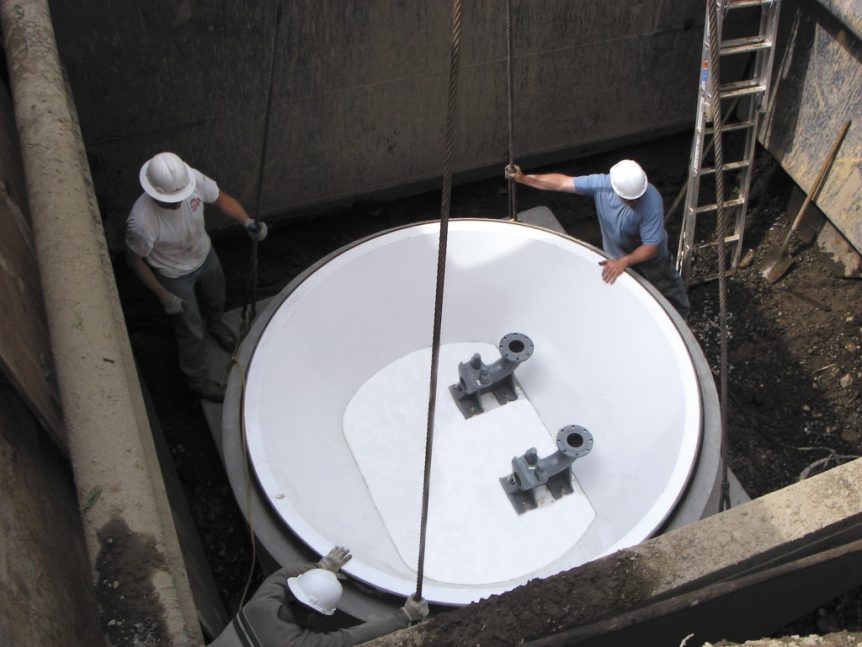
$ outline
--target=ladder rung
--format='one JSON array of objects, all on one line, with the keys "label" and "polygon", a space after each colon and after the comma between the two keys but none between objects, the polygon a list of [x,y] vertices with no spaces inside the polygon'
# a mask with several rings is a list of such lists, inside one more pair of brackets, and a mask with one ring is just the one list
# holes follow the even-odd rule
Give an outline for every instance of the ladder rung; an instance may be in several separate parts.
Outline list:
[{"label": "ladder rung", "polygon": [[766,89],[764,85],[755,79],[753,80],[744,80],[721,85],[719,91],[721,98],[728,98],[749,95],[764,92]]},{"label": "ladder rung", "polygon": [[773,0],[728,0],[724,5],[724,9],[735,9],[759,6],[767,4],[772,4]]},{"label": "ladder rung", "polygon": [[[725,172],[733,171],[745,168],[749,165],[748,161],[742,160],[744,161],[739,161],[727,163],[722,165],[722,170]],[[705,167],[701,169],[700,175],[712,174],[716,172],[714,167]]]},{"label": "ladder rung", "polygon": [[[729,132],[734,131],[741,130],[753,127],[754,123],[752,120],[748,120],[748,121],[725,124],[722,125],[722,132]],[[704,130],[705,135],[709,135],[714,134],[714,128],[709,127]]]},{"label": "ladder rung", "polygon": [[[697,286],[701,286],[714,281],[718,279],[720,275],[717,272],[705,278],[692,282],[688,284],[688,288],[691,289]],[[733,277],[737,269],[736,265],[726,269],[725,276],[728,278]]]},{"label": "ladder rung", "polygon": [[761,35],[733,39],[729,39],[720,44],[719,49],[721,55],[731,55],[767,49],[773,46],[771,40]]},{"label": "ladder rung", "polygon": [[[710,242],[699,245],[693,247],[693,250],[698,250],[715,247],[718,245],[715,241],[710,241]],[[737,234],[731,234],[733,235],[726,236],[724,240],[725,244],[734,243],[738,242],[740,240],[740,236]]]},{"label": "ladder rung", "polygon": [[[744,202],[743,198],[737,197],[723,202],[724,208],[731,207],[741,206]],[[717,204],[713,203],[713,204],[706,205],[699,207],[695,209],[695,213],[704,213],[717,210]]]}]

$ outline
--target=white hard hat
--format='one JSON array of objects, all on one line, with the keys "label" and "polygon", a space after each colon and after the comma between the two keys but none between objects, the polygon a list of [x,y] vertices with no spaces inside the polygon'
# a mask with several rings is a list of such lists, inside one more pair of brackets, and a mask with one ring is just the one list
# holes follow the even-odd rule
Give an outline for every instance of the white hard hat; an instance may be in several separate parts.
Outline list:
[{"label": "white hard hat", "polygon": [[335,612],[336,607],[342,596],[342,587],[335,574],[327,569],[316,568],[305,572],[297,577],[288,578],[287,583],[290,590],[299,602],[325,615],[331,615]]},{"label": "white hard hat", "polygon": [[622,160],[613,166],[610,170],[610,181],[613,189],[621,198],[629,200],[634,200],[641,197],[646,191],[648,184],[647,177],[640,165],[631,160]]},{"label": "white hard hat", "polygon": [[188,197],[193,191],[195,187],[194,177],[189,166],[173,153],[163,152],[144,163],[140,170],[139,178],[144,191],[151,197],[158,201],[172,203],[180,202]]}]

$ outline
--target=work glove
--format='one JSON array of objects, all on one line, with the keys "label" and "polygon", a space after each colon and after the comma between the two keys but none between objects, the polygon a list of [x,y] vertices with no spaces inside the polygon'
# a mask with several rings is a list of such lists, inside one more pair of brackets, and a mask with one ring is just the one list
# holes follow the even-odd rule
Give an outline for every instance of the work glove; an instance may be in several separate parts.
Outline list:
[{"label": "work glove", "polygon": [[160,300],[166,314],[171,315],[176,315],[182,313],[183,304],[183,300],[179,297],[172,293],[168,293],[168,295]]},{"label": "work glove", "polygon": [[506,180],[511,180],[518,181],[519,177],[522,173],[522,172],[519,166],[515,164],[510,164],[505,167],[504,176]]},{"label": "work glove", "polygon": [[420,621],[429,615],[429,607],[427,601],[423,598],[416,598],[412,595],[407,598],[404,605],[401,610],[403,611],[411,623]]},{"label": "work glove", "polygon": [[245,228],[247,231],[250,238],[254,241],[259,242],[265,239],[268,233],[267,225],[263,222],[253,219],[249,219],[245,224]]},{"label": "work glove", "polygon": [[330,550],[328,554],[322,558],[319,562],[320,567],[336,574],[352,557],[348,549],[340,546],[337,546]]}]

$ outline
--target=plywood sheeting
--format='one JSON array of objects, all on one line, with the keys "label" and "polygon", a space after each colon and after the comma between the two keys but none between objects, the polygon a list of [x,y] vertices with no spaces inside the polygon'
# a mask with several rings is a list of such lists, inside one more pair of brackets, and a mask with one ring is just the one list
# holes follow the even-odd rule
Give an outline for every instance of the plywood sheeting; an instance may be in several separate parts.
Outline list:
[{"label": "plywood sheeting", "polygon": [[761,141],[799,185],[807,192],[812,190],[817,174],[827,155],[832,142],[847,119],[855,119],[849,130],[815,203],[858,251],[862,249],[862,46],[858,34],[858,26],[862,18],[862,5],[836,0],[825,5],[836,5],[828,10],[815,3],[790,0],[783,5],[776,57],[774,92],[760,137]]}]

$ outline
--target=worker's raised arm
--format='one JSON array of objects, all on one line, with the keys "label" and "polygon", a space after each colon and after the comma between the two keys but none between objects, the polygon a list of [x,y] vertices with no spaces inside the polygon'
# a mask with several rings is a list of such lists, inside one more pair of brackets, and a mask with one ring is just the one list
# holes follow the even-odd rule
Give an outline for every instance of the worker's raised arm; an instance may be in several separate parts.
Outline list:
[{"label": "worker's raised arm", "polygon": [[506,179],[511,179],[518,183],[526,185],[536,189],[576,193],[573,177],[563,174],[557,173],[535,174],[524,174],[518,165],[506,166],[505,175]]}]

